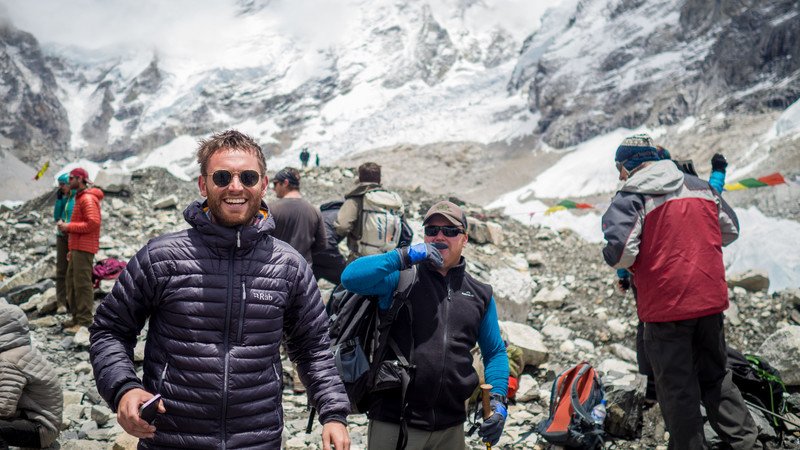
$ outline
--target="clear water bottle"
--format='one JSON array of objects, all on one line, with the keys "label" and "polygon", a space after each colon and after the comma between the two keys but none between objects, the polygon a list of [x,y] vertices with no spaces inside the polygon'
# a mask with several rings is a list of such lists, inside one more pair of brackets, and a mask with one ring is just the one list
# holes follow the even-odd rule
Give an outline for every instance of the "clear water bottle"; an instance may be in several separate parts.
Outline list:
[{"label": "clear water bottle", "polygon": [[600,403],[593,408],[591,412],[591,417],[594,423],[598,425],[602,425],[606,417],[606,406],[607,402],[606,399],[602,399]]}]

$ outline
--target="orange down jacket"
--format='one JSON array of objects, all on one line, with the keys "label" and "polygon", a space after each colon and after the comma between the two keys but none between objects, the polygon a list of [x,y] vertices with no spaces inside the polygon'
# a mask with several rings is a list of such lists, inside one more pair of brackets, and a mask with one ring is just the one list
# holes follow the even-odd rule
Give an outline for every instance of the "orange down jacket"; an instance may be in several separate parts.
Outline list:
[{"label": "orange down jacket", "polygon": [[100,202],[104,197],[104,193],[98,188],[89,188],[77,193],[71,220],[67,225],[67,230],[69,234],[69,250],[78,250],[94,254],[96,254],[99,248],[99,241],[101,225],[101,217]]}]

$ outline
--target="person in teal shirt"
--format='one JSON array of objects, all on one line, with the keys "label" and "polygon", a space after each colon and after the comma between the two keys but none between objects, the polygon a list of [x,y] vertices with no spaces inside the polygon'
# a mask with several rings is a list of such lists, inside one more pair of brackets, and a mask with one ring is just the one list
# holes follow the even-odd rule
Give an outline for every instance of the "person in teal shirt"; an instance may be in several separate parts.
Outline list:
[{"label": "person in teal shirt", "polygon": [[[56,264],[56,293],[58,313],[67,313],[66,273],[68,264],[67,258],[68,248],[68,235],[60,231],[56,227],[56,244],[57,249]],[[69,223],[71,218],[76,191],[70,189],[68,173],[64,173],[58,177],[58,188],[56,192],[56,199],[54,204],[53,217],[56,224],[60,222]]]}]

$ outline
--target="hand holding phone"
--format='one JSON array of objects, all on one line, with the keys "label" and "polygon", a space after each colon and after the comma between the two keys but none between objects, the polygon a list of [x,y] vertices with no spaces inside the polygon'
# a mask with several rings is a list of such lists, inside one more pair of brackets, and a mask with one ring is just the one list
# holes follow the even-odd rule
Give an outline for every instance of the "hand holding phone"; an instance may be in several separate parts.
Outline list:
[{"label": "hand holding phone", "polygon": [[157,394],[149,400],[140,406],[139,411],[139,415],[141,419],[150,424],[152,424],[156,417],[158,410],[158,404],[161,399],[161,394]]}]

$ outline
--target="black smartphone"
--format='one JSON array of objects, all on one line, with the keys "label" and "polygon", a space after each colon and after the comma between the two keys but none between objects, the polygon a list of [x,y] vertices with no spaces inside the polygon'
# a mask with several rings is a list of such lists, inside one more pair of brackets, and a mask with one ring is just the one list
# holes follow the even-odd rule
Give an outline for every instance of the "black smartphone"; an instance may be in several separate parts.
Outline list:
[{"label": "black smartphone", "polygon": [[145,403],[139,408],[139,414],[140,418],[148,423],[152,424],[157,414],[158,408],[158,403],[161,398],[161,394],[157,394]]}]

